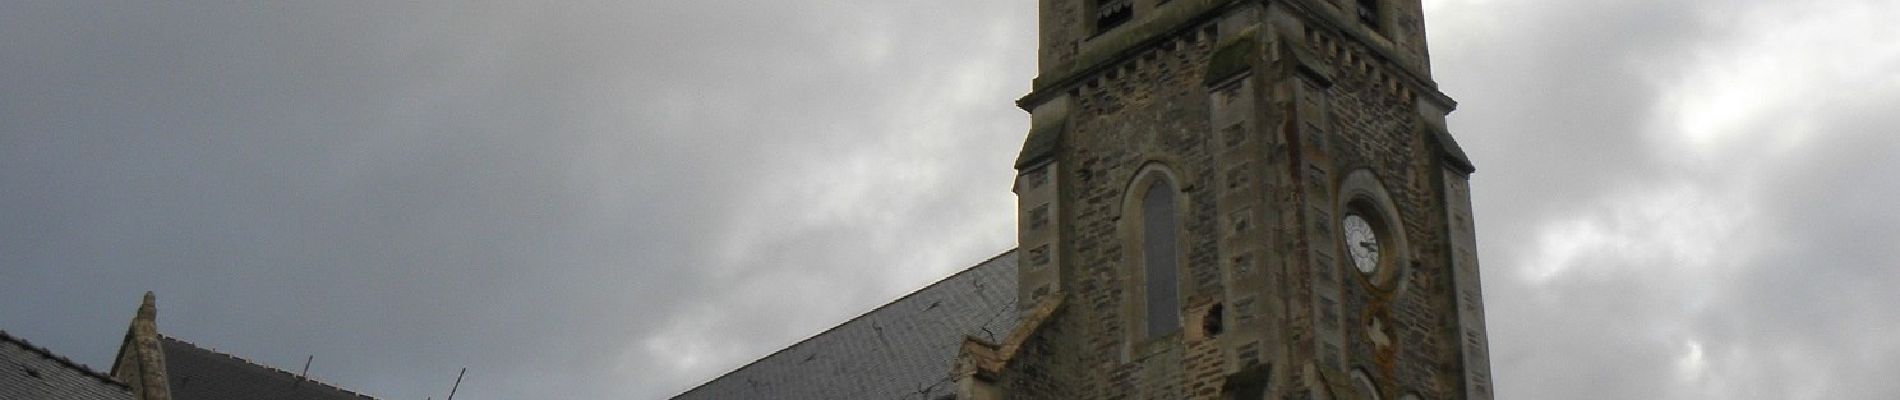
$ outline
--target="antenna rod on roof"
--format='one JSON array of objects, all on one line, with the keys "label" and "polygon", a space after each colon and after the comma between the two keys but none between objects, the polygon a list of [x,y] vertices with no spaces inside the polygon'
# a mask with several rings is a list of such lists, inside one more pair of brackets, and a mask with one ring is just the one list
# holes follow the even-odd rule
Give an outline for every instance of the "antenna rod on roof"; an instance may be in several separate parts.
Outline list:
[{"label": "antenna rod on roof", "polygon": [[300,375],[300,379],[307,380],[307,376],[308,370],[314,358],[314,354],[308,356],[302,372]]},{"label": "antenna rod on roof", "polygon": [[452,389],[446,400],[453,400],[456,391],[459,387],[459,384],[466,372],[466,367],[463,367],[459,373],[458,371],[458,376]]}]

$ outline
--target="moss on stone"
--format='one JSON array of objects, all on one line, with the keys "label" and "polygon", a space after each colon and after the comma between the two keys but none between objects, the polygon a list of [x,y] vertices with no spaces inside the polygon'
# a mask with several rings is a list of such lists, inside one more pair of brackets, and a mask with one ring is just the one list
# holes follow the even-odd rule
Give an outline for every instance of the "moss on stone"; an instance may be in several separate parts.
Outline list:
[{"label": "moss on stone", "polygon": [[1249,31],[1231,38],[1220,44],[1212,54],[1208,62],[1207,70],[1203,77],[1203,85],[1211,85],[1243,72],[1250,70],[1255,67],[1255,63],[1261,59],[1258,43]]},{"label": "moss on stone", "polygon": [[1059,146],[1067,125],[1065,119],[1033,125],[1028,134],[1014,166],[1020,170],[1051,157]]},{"label": "moss on stone", "polygon": [[1131,56],[1135,53],[1149,48],[1148,44],[1171,39],[1185,30],[1219,16],[1214,10],[1240,3],[1238,0],[1174,0],[1178,3],[1157,9],[1154,15],[1136,20],[1082,42],[1075,57],[1046,71],[1032,81],[1032,92],[1018,101],[1019,107],[1027,108],[1047,98],[1048,93]]},{"label": "moss on stone", "polygon": [[1475,166],[1451,134],[1445,128],[1432,124],[1425,124],[1438,143],[1443,155],[1456,169],[1465,174],[1475,173]]}]

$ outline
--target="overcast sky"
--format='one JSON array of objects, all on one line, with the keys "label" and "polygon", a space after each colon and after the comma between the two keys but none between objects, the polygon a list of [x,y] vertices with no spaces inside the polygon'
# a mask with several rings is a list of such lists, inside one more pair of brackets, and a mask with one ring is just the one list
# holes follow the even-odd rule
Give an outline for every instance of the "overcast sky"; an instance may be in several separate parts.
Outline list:
[{"label": "overcast sky", "polygon": [[[470,368],[458,399],[662,399],[1014,246],[1012,161],[1028,125],[1013,103],[1034,76],[1034,2],[1027,0],[701,1],[528,4],[349,1],[288,3],[0,1],[0,328],[102,370],[107,368],[143,292],[158,293],[161,333],[289,370],[314,354],[312,377],[387,399],[443,398],[460,367]],[[1426,0],[1434,73],[1443,90],[1462,102],[1450,126],[1480,168],[1473,181],[1495,377],[1501,399],[1900,399],[1900,289],[1900,46],[1900,0]]]}]

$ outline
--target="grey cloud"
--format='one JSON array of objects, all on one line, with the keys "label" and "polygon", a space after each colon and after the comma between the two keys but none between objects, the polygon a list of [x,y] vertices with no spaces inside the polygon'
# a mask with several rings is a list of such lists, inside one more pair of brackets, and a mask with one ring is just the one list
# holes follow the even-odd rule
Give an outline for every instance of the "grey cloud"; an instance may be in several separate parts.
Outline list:
[{"label": "grey cloud", "polygon": [[[0,260],[6,264],[0,324],[97,366],[105,363],[139,292],[158,291],[165,331],[281,367],[314,352],[318,378],[393,398],[438,397],[456,367],[472,367],[461,396],[476,398],[665,397],[726,366],[674,374],[671,354],[639,347],[687,311],[702,312],[715,346],[738,349],[713,362],[728,366],[805,335],[1008,246],[1008,156],[1025,118],[1008,103],[1028,81],[1027,18],[972,13],[1025,9],[1021,4],[661,2],[648,4],[534,5],[315,4],[234,6],[214,4],[11,4],[0,8],[2,69],[0,160]],[[800,216],[801,204],[826,203],[840,215]],[[870,164],[870,168],[839,175],[833,162]],[[977,91],[982,103],[952,103],[958,91]]]},{"label": "grey cloud", "polygon": [[1900,349],[1890,345],[1890,334],[1900,322],[1888,308],[1900,299],[1888,286],[1900,279],[1900,253],[1893,244],[1900,243],[1896,214],[1888,210],[1889,199],[1900,196],[1900,187],[1875,183],[1889,181],[1900,171],[1892,162],[1900,144],[1890,131],[1900,120],[1884,109],[1900,99],[1900,95],[1890,93],[1835,104],[1842,108],[1816,128],[1828,140],[1815,144],[1814,154],[1779,167],[1762,183],[1777,214],[1759,229],[1771,229],[1776,240],[1752,264],[1717,302],[1729,306],[1699,317],[1712,348],[1736,350],[1734,356],[1719,363],[1737,374],[1760,379],[1743,382],[1774,398],[1884,398],[1900,392],[1900,385],[1884,378],[1883,371],[1893,371]]},{"label": "grey cloud", "polygon": [[[1893,6],[1841,0],[1812,6],[1763,2],[1641,2],[1460,4],[1433,20],[1441,84],[1464,102],[1452,125],[1480,166],[1476,189],[1496,378],[1504,398],[1887,398],[1900,390],[1871,375],[1893,368],[1891,347],[1880,344],[1898,322],[1881,310],[1896,297],[1876,287],[1895,281],[1894,218],[1876,200],[1893,195],[1892,185],[1874,184],[1895,173],[1891,160],[1900,145],[1884,133],[1900,122],[1878,109],[1896,99],[1891,85],[1802,75],[1801,66],[1823,62],[1892,63],[1893,54],[1876,51],[1814,54],[1813,45],[1856,42],[1861,25],[1828,23],[1815,44],[1768,49],[1768,59],[1727,58],[1764,40],[1806,40],[1799,21],[1829,12]],[[1788,83],[1827,99],[1773,99],[1769,110],[1732,108],[1732,112],[1773,112],[1746,115],[1743,124],[1707,143],[1685,142],[1672,120],[1686,117],[1671,97],[1770,93]],[[1785,75],[1723,82],[1736,90],[1723,93],[1686,92],[1679,80],[1722,77],[1749,62],[1770,62]]]},{"label": "grey cloud", "polygon": [[[1033,1],[973,2],[657,2],[614,4],[292,4],[0,4],[0,135],[0,327],[96,366],[106,365],[140,292],[157,290],[165,332],[282,367],[315,353],[314,377],[391,398],[440,397],[461,365],[472,371],[458,398],[661,398],[1010,247],[1014,214],[1008,168],[1027,121],[1011,104],[1033,75]],[[1881,211],[1893,187],[1893,86],[1870,84],[1819,107],[1787,111],[1815,123],[1795,150],[1720,148],[1711,159],[1737,166],[1726,171],[1673,159],[1684,149],[1656,129],[1677,68],[1753,27],[1732,22],[1751,10],[1803,10],[1773,2],[1493,2],[1441,4],[1430,17],[1436,74],[1445,90],[1463,102],[1451,125],[1480,168],[1474,185],[1497,378],[1505,398],[1708,398],[1723,393],[1759,398],[1884,398],[1900,391],[1876,375],[1896,366],[1880,334],[1899,324],[1879,307],[1900,300],[1878,286],[1895,280],[1894,213]],[[1658,240],[1629,248],[1594,247],[1542,281],[1543,238],[1573,222],[1610,236]],[[1663,224],[1706,220],[1745,224],[1720,235],[1753,245],[1696,265],[1676,258],[1706,244]],[[1684,374],[1692,344],[1700,346],[1705,373]],[[1680,204],[1715,210],[1647,221]]]}]

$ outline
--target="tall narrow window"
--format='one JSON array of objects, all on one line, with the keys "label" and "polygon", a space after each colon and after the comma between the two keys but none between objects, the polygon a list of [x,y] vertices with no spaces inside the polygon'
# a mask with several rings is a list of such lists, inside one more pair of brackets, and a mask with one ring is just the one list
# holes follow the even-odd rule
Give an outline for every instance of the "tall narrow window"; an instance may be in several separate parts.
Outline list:
[{"label": "tall narrow window", "polygon": [[1142,241],[1146,299],[1147,337],[1157,337],[1173,333],[1180,328],[1178,286],[1178,245],[1177,238],[1178,226],[1174,190],[1165,180],[1157,179],[1146,189],[1143,198]]}]

